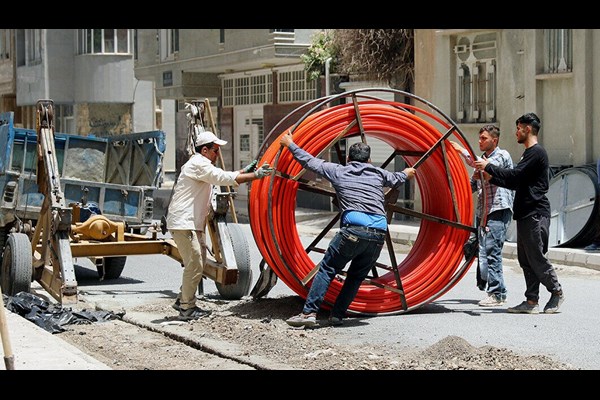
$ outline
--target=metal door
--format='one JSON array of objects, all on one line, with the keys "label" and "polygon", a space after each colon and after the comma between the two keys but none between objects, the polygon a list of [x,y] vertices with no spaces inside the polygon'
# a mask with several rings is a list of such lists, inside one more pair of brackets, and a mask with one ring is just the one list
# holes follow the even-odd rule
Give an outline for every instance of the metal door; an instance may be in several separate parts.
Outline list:
[{"label": "metal door", "polygon": [[[253,105],[249,106],[236,106],[234,112],[234,133],[236,146],[234,158],[234,168],[240,169],[252,161],[258,154],[259,148],[264,139],[263,110],[262,105]],[[236,190],[239,197],[246,197],[248,193],[248,184],[242,184]]]}]

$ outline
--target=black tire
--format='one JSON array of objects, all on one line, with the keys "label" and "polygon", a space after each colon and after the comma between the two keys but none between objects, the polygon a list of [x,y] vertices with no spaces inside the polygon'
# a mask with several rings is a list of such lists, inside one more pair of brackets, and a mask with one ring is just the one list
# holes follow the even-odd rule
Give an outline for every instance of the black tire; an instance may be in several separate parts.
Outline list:
[{"label": "black tire", "polygon": [[96,265],[98,273],[101,278],[110,280],[119,278],[125,266],[127,258],[125,255],[121,257],[105,257],[96,259]]},{"label": "black tire", "polygon": [[[8,237],[8,228],[6,227],[1,227],[0,230],[0,265],[2,264],[2,260],[4,248]],[[0,268],[0,270],[0,277],[2,273]]]},{"label": "black tire", "polygon": [[243,232],[241,227],[237,224],[227,224],[238,270],[238,279],[235,284],[225,285],[216,282],[217,290],[224,299],[229,300],[238,300],[249,294],[252,277],[249,246],[246,237]]},{"label": "black tire", "polygon": [[2,272],[0,275],[3,295],[13,296],[20,292],[30,292],[33,273],[33,264],[31,243],[27,235],[22,233],[11,233],[7,237],[2,258]]}]

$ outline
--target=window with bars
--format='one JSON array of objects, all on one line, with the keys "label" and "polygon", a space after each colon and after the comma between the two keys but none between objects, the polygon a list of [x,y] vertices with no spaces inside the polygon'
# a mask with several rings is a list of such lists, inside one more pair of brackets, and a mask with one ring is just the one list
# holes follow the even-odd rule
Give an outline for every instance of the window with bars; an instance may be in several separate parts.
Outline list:
[{"label": "window with bars", "polygon": [[[230,106],[254,104],[267,104],[273,102],[272,75],[270,71],[250,76],[235,76],[224,78],[222,84],[223,106],[227,107]],[[277,74],[278,83],[279,103],[304,102],[315,99],[317,95],[317,84],[315,80],[307,81],[306,72],[304,69],[278,71]]]},{"label": "window with bars", "polygon": [[80,29],[78,32],[78,54],[131,54],[131,46],[132,37],[131,30],[127,29]]},{"label": "window with bars", "polygon": [[490,32],[458,37],[454,49],[457,67],[456,108],[456,121],[463,123],[472,123],[495,122],[496,118],[496,32]]},{"label": "window with bars", "polygon": [[279,97],[278,99],[280,103],[293,102],[303,102],[315,99],[317,93],[316,80],[307,81],[306,70],[295,70],[291,71],[282,71],[278,72],[278,89]]},{"label": "window with bars", "polygon": [[242,76],[223,79],[222,89],[223,101],[223,106],[229,106],[255,104],[266,104],[272,102],[272,76],[270,71],[266,73],[249,76]]},{"label": "window with bars", "polygon": [[[246,118],[244,122],[244,126],[249,127],[253,127],[257,130],[252,132],[252,138],[250,133],[241,133],[239,136],[239,147],[240,152],[253,152],[252,141],[253,137],[259,145],[263,143],[264,139],[264,123],[263,118]],[[241,170],[248,163],[248,159],[240,158],[239,163]]]},{"label": "window with bars", "polygon": [[573,63],[572,48],[572,29],[544,29],[544,42],[545,48],[544,73],[561,73],[572,72]]}]

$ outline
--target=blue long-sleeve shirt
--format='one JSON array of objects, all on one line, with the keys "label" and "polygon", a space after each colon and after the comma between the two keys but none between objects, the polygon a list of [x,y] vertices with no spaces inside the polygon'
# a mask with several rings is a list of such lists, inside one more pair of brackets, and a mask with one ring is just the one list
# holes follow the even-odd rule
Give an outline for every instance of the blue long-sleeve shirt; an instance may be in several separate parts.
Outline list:
[{"label": "blue long-sleeve shirt", "polygon": [[[473,192],[478,191],[477,216],[482,219],[484,214],[483,208],[484,200],[486,205],[485,215],[489,215],[493,212],[505,209],[508,209],[512,211],[514,198],[514,191],[506,188],[491,184],[487,181],[483,181],[472,177],[470,181]],[[487,158],[490,163],[502,168],[512,168],[513,164],[511,156],[506,150],[496,147]],[[468,165],[474,166],[469,153],[465,153],[464,156]],[[483,189],[484,185],[486,189],[486,198],[483,200]]]},{"label": "blue long-sleeve shirt", "polygon": [[352,161],[345,165],[329,162],[315,157],[293,143],[288,147],[296,160],[305,168],[322,176],[332,184],[336,192],[342,216],[345,211],[356,211],[386,216],[384,187],[399,188],[407,179],[407,175],[403,172],[391,172],[368,163]]}]

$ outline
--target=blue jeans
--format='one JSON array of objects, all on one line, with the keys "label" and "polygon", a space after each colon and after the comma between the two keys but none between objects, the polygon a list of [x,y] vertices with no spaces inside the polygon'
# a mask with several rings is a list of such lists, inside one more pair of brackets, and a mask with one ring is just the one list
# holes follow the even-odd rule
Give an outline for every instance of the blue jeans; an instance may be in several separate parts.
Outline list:
[{"label": "blue jeans", "polygon": [[333,278],[342,271],[348,262],[350,263],[344,283],[336,299],[331,312],[331,317],[343,318],[349,306],[352,302],[358,291],[362,282],[376,263],[384,244],[386,235],[385,231],[368,230],[364,228],[355,226],[341,227],[331,241],[312,283],[302,311],[307,314],[318,311]]},{"label": "blue jeans", "polygon": [[479,241],[479,263],[481,278],[487,282],[486,293],[496,295],[498,298],[505,299],[507,294],[503,276],[502,251],[506,237],[506,233],[512,217],[512,213],[510,209],[503,209],[491,213],[487,219],[487,224],[484,231],[480,232]]}]

